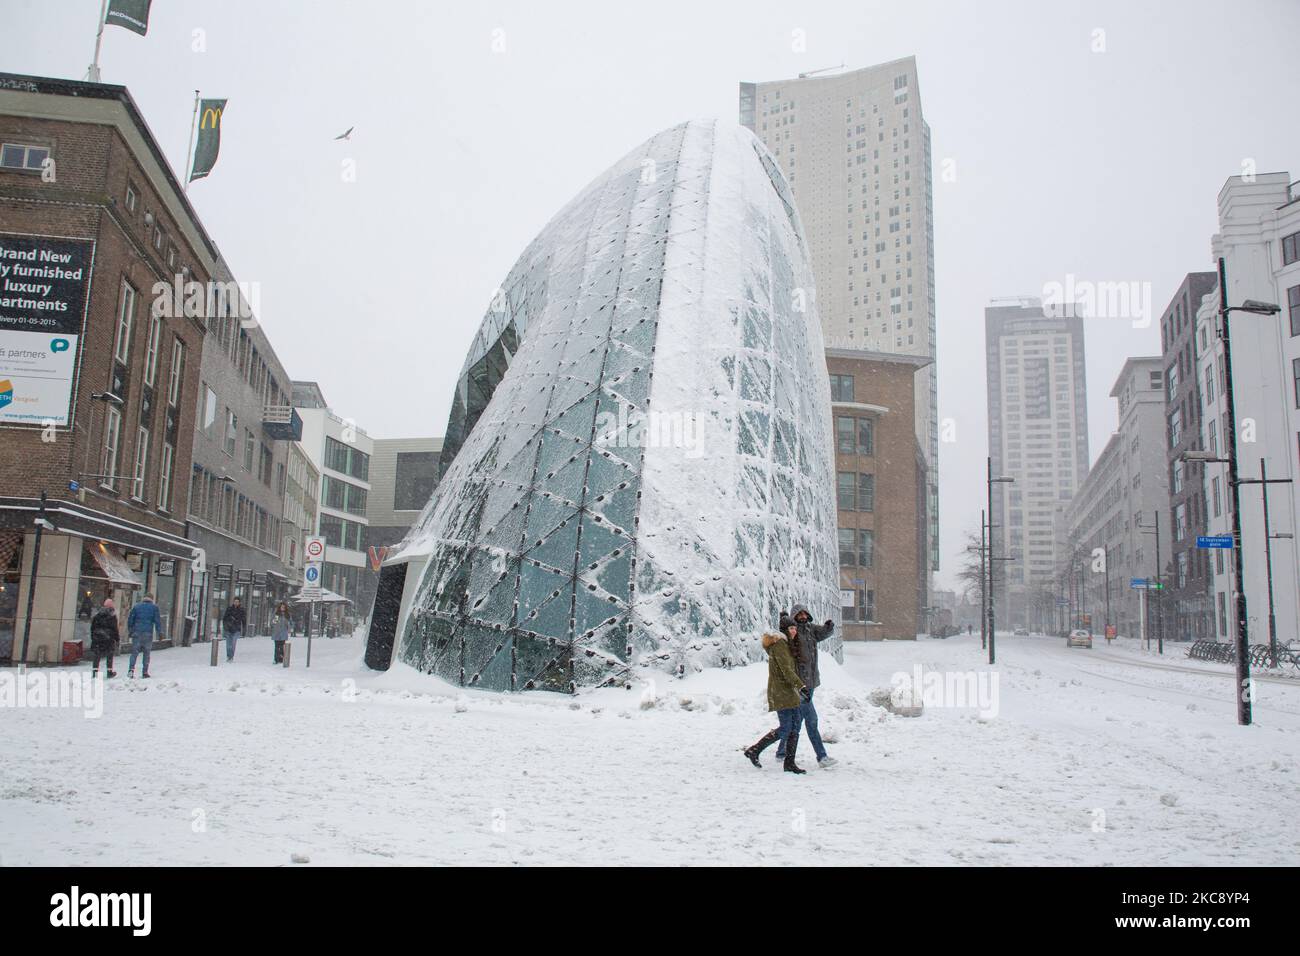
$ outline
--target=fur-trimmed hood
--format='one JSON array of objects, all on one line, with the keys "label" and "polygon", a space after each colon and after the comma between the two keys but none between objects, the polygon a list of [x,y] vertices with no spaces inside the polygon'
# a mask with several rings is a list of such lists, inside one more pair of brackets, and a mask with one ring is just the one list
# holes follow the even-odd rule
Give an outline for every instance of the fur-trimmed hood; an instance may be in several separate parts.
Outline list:
[{"label": "fur-trimmed hood", "polygon": [[766,633],[762,635],[762,645],[765,651],[769,650],[776,642],[786,640],[784,635],[776,633]]}]

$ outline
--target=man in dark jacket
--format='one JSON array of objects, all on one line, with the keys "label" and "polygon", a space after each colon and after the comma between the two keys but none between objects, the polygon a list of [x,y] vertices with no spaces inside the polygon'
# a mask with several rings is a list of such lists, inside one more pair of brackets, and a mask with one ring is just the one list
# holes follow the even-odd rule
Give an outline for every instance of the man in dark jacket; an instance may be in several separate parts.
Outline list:
[{"label": "man in dark jacket", "polygon": [[107,598],[91,620],[90,631],[93,666],[92,675],[98,675],[101,658],[107,658],[107,676],[111,678],[117,676],[113,668],[113,656],[120,636],[116,610],[112,598]]},{"label": "man in dark jacket", "polygon": [[145,594],[142,601],[134,606],[129,613],[127,623],[128,635],[131,641],[131,652],[129,660],[128,677],[133,677],[137,657],[143,654],[143,663],[142,678],[149,678],[150,651],[156,635],[162,637],[161,615],[153,599],[153,594]]},{"label": "man in dark jacket", "polygon": [[[807,694],[800,706],[802,720],[815,753],[819,767],[829,769],[838,762],[828,755],[819,732],[817,715],[813,701],[813,694],[820,682],[818,655],[818,644],[831,636],[834,630],[834,622],[828,619],[821,626],[813,623],[806,606],[795,604],[790,616],[781,618],[780,628],[784,633],[792,634],[792,644],[800,676],[807,690]],[[777,759],[784,757],[785,740],[778,743]]]},{"label": "man in dark jacket", "polygon": [[246,617],[239,598],[235,597],[223,615],[222,621],[226,644],[226,658],[227,662],[233,661],[236,643],[245,627]]}]

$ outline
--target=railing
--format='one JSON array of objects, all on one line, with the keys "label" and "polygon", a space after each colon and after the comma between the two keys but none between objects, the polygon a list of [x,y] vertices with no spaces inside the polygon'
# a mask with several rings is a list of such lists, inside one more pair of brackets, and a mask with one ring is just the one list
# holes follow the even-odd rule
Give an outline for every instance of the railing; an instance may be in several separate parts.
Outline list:
[{"label": "railing", "polygon": [[[1300,676],[1300,648],[1291,643],[1277,646],[1277,660],[1274,666],[1272,649],[1266,644],[1251,645],[1249,649],[1249,661],[1253,667],[1286,672],[1288,668]],[[1234,644],[1210,641],[1196,641],[1189,649],[1188,658],[1225,663],[1236,663],[1236,648]]]}]

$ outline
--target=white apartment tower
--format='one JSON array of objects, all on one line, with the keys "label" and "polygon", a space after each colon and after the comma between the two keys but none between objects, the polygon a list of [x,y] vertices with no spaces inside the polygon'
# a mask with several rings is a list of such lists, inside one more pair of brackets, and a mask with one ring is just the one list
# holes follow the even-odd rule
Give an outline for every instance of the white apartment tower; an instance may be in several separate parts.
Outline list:
[{"label": "white apartment tower", "polygon": [[998,626],[1044,626],[1031,610],[1040,607],[1047,592],[1054,590],[1058,541],[1065,532],[1064,511],[1088,473],[1089,463],[1083,326],[1079,315],[1047,316],[1039,299],[997,300],[985,309],[989,448],[994,476],[1013,476],[1015,483],[994,485],[991,521],[995,556],[1012,558],[1006,564],[1005,593],[998,595]]},{"label": "white apartment tower", "polygon": [[[1269,484],[1270,536],[1266,553],[1261,485],[1240,485],[1240,506],[1249,643],[1268,644],[1268,562],[1271,558],[1277,634],[1282,643],[1295,636],[1300,623],[1300,476],[1297,472],[1297,450],[1300,446],[1300,184],[1291,183],[1287,172],[1228,178],[1218,196],[1219,232],[1212,240],[1212,259],[1225,258],[1229,307],[1253,300],[1280,305],[1281,315],[1230,314],[1239,478],[1259,479],[1262,458],[1269,479],[1293,479],[1291,484]],[[1218,458],[1226,455],[1225,371],[1219,328],[1219,291],[1216,285],[1197,311],[1196,360],[1202,387],[1201,447]],[[1187,465],[1188,480],[1202,480],[1206,497],[1206,528],[1186,527],[1185,535],[1226,535],[1231,533],[1231,501],[1226,464]],[[1232,551],[1212,550],[1214,634],[1219,641],[1235,640],[1235,574]]]},{"label": "white apartment tower", "polygon": [[[809,246],[816,284],[816,296],[826,347],[936,357],[930,131],[923,119],[915,57],[852,71],[740,85],[740,122],[754,132],[774,155],[789,182]],[[933,362],[916,373],[916,432],[928,466],[929,566],[938,569],[937,380]]]}]

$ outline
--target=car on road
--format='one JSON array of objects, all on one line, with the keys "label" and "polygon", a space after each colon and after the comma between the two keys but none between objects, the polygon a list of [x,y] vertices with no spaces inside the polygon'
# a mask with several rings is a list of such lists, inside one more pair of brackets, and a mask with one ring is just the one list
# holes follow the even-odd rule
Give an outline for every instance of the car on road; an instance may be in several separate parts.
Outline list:
[{"label": "car on road", "polygon": [[1029,636],[1030,632],[1027,628],[1019,627],[1013,630],[1013,636]]},{"label": "car on road", "polygon": [[1092,648],[1092,635],[1088,630],[1082,629],[1073,629],[1067,637],[1067,647],[1077,647]]}]

